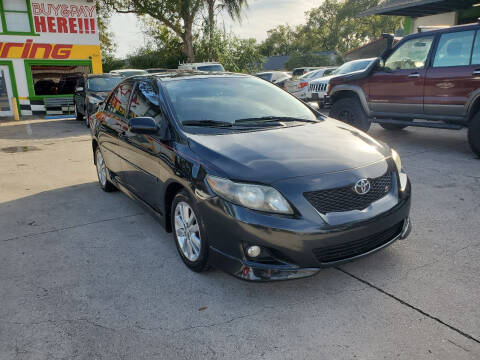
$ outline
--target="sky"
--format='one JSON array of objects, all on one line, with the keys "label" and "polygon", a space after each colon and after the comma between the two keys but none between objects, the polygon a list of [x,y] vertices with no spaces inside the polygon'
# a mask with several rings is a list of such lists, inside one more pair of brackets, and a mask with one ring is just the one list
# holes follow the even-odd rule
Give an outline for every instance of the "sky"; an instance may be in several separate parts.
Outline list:
[{"label": "sky", "polygon": [[[285,24],[296,25],[304,23],[305,19],[304,13],[314,7],[318,7],[324,0],[249,0],[249,5],[248,9],[244,10],[241,23],[232,21],[226,14],[219,14],[217,21],[220,25],[224,24],[227,31],[231,31],[238,36],[244,38],[252,37],[260,41],[264,40],[267,35],[267,30],[271,29],[279,25]],[[144,44],[144,38],[136,18],[134,14],[114,14],[111,20],[111,30],[115,35],[117,46],[117,57],[124,57],[128,54]]]}]

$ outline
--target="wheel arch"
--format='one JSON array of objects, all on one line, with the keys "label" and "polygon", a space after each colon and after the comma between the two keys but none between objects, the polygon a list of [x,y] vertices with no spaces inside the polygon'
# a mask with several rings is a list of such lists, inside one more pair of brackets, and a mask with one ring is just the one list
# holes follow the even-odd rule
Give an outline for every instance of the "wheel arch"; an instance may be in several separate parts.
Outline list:
[{"label": "wheel arch", "polygon": [[175,197],[180,191],[184,190],[188,191],[186,187],[177,181],[174,181],[167,185],[165,190],[164,197],[165,230],[170,233],[172,231],[171,218],[171,208]]},{"label": "wheel arch", "polygon": [[480,110],[480,90],[478,90],[474,98],[471,100],[467,117],[467,120],[469,123]]},{"label": "wheel arch", "polygon": [[370,116],[370,111],[368,107],[368,104],[366,96],[362,88],[358,86],[350,85],[337,85],[331,90],[330,97],[332,105],[337,101],[344,98],[349,97],[355,97],[359,99],[362,106],[366,114]]}]

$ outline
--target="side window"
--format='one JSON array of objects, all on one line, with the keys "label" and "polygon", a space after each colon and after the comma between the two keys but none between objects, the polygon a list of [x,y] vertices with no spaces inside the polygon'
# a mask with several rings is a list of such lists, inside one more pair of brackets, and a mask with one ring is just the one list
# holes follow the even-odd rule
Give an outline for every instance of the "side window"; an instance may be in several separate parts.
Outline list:
[{"label": "side window", "polygon": [[432,36],[409,40],[398,47],[395,51],[385,62],[385,68],[392,70],[400,70],[423,69],[433,42],[434,37]]},{"label": "side window", "polygon": [[474,44],[473,50],[471,63],[472,65],[476,65],[480,64],[480,33],[478,30],[477,33]]},{"label": "side window", "polygon": [[475,31],[463,31],[459,32],[448,33],[441,35],[440,40],[438,44],[436,53],[433,64],[433,67],[466,66],[470,64],[470,58]]},{"label": "side window", "polygon": [[126,111],[128,103],[133,87],[133,83],[129,81],[121,83],[110,97],[106,105],[105,110],[115,114],[123,117],[126,115]]},{"label": "side window", "polygon": [[138,84],[133,94],[128,115],[128,118],[141,117],[150,117],[155,119],[159,124],[163,118],[161,107],[159,101],[159,96],[153,81],[143,80],[138,82]]}]

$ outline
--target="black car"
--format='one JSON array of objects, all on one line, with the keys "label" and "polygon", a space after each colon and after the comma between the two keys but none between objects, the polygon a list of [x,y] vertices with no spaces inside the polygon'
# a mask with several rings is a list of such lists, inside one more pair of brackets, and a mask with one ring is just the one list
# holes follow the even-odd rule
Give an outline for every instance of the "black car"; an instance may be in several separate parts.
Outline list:
[{"label": "black car", "polygon": [[92,145],[100,185],[106,191],[120,190],[142,203],[156,215],[167,231],[172,231],[180,257],[190,269],[199,272],[212,265],[246,280],[269,280],[294,278],[312,275],[321,268],[339,264],[372,253],[406,237],[410,230],[410,184],[397,153],[359,130],[341,122],[325,117],[276,86],[252,76],[227,73],[187,73],[183,72],[132,77],[120,83],[93,118]]},{"label": "black car", "polygon": [[123,78],[122,76],[109,74],[97,74],[93,75],[86,75],[78,79],[78,81],[74,93],[75,113],[76,119],[80,121],[84,119],[87,127],[90,126],[89,120],[90,116],[96,112],[99,103],[101,103],[109,93]]}]

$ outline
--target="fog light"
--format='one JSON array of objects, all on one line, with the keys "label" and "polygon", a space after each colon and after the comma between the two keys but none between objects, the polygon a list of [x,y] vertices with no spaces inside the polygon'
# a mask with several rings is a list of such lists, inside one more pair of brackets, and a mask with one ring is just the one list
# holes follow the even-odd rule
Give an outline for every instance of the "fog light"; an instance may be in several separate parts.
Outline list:
[{"label": "fog light", "polygon": [[254,258],[259,256],[261,252],[261,248],[258,246],[250,246],[249,248],[248,246],[247,252],[248,256]]}]

